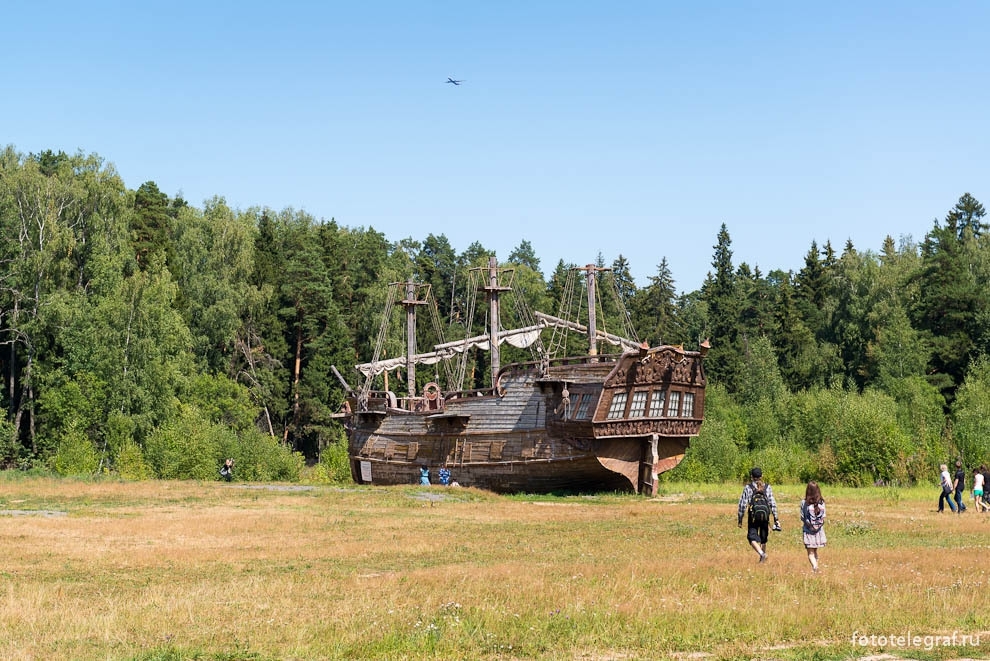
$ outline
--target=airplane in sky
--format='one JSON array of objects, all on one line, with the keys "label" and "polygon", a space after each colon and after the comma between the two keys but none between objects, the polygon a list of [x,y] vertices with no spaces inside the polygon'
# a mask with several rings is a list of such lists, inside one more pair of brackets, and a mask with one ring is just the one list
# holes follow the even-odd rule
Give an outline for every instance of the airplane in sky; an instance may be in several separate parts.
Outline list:
[{"label": "airplane in sky", "polygon": [[446,83],[450,84],[459,85],[463,82],[465,81],[461,80],[456,80],[449,77],[448,76]]}]

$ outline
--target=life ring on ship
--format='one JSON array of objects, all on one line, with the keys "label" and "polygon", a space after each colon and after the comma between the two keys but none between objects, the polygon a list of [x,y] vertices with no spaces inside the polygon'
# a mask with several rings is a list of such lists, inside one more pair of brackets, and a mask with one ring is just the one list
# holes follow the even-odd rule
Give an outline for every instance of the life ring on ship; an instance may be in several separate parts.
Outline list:
[{"label": "life ring on ship", "polygon": [[424,398],[431,402],[433,402],[437,400],[440,394],[440,389],[437,383],[433,382],[429,382],[424,386],[423,393]]}]

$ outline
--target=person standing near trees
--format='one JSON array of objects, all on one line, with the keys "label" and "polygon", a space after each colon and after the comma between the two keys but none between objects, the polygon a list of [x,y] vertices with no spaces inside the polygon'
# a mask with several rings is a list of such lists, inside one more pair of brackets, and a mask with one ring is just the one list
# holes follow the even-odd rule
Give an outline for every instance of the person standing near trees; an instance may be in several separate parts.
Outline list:
[{"label": "person standing near trees", "polygon": [[767,556],[766,545],[768,540],[769,522],[772,516],[774,524],[773,529],[777,531],[781,530],[779,523],[777,506],[770,485],[763,482],[761,468],[755,466],[750,472],[750,481],[744,488],[738,503],[737,521],[738,527],[742,527],[743,515],[748,513],[747,540],[759,556],[759,563],[765,562]]},{"label": "person standing near trees", "polygon": [[807,484],[805,497],[800,506],[800,511],[802,526],[803,540],[813,572],[817,573],[819,568],[818,557],[818,549],[826,546],[826,536],[823,528],[826,516],[825,505],[819,486],[816,482],[812,481]]},{"label": "person standing near trees", "polygon": [[228,481],[232,481],[233,477],[234,460],[231,458],[227,458],[223,466],[220,470],[220,475],[224,480]]},{"label": "person standing near trees", "polygon": [[938,512],[941,513],[944,511],[944,505],[947,501],[951,512],[955,512],[955,506],[952,500],[952,479],[950,475],[946,464],[940,465],[940,495],[938,505]]},{"label": "person standing near trees", "polygon": [[984,511],[989,508],[983,500],[984,487],[985,481],[984,475],[979,468],[973,467],[973,498],[977,513]]},{"label": "person standing near trees", "polygon": [[965,477],[965,472],[963,468],[961,460],[957,460],[955,464],[956,468],[953,484],[955,503],[956,501],[956,513],[960,514],[966,510],[963,496]]}]

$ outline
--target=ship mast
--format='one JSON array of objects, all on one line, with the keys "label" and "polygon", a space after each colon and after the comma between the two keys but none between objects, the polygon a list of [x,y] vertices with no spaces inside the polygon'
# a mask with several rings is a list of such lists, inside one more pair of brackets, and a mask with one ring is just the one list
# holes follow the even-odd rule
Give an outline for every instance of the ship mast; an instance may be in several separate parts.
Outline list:
[{"label": "ship mast", "polygon": [[510,291],[512,288],[499,285],[498,277],[499,273],[497,262],[495,256],[490,256],[488,266],[487,285],[481,288],[486,293],[489,303],[489,334],[491,369],[491,379],[492,387],[495,387],[497,374],[500,369],[500,349],[499,345],[500,321],[500,293],[504,291]]},{"label": "ship mast", "polygon": [[416,397],[416,364],[415,357],[417,352],[416,333],[416,306],[427,304],[426,301],[417,299],[417,284],[410,282],[405,282],[405,297],[401,302],[406,311],[406,372],[409,397]]},{"label": "ship mast", "polygon": [[597,273],[603,271],[607,271],[612,269],[597,266],[589,263],[586,267],[576,269],[585,271],[586,275],[586,283],[588,310],[588,320],[589,356],[598,356],[597,342],[598,338],[597,323],[597,294],[596,290],[597,282]]},{"label": "ship mast", "polygon": [[588,305],[588,327],[589,349],[589,356],[597,356],[597,337],[596,314],[596,296],[595,292],[597,268],[593,264],[589,264],[584,267],[586,274]]}]

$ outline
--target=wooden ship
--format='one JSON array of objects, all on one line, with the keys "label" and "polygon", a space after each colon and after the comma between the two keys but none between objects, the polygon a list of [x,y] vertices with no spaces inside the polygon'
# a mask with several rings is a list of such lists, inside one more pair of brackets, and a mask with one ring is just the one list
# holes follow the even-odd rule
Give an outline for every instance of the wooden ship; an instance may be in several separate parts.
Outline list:
[{"label": "wooden ship", "polygon": [[[520,492],[629,491],[655,496],[658,475],[677,466],[702,425],[706,380],[702,362],[709,345],[706,340],[695,352],[673,345],[652,346],[596,328],[596,271],[607,270],[592,266],[571,270],[585,273],[587,296],[587,325],[536,311],[529,316],[530,325],[508,330],[500,328],[502,296],[512,289],[500,283],[502,271],[492,257],[486,269],[478,269],[479,290],[487,297],[487,334],[435,345],[430,352],[416,353],[416,312],[428,303],[419,284],[394,282],[389,307],[400,294],[406,318],[406,355],[383,359],[381,333],[371,362],[356,366],[365,379],[362,387],[353,389],[334,367],[334,373],[349,392],[340,416],[348,432],[350,467],[356,483],[391,485],[418,483],[422,467],[428,469],[435,484],[438,468],[448,467],[452,482],[502,493]],[[491,388],[462,390],[463,369],[455,389],[443,389],[436,380],[416,391],[416,367],[462,358],[471,349],[487,349],[490,356]],[[558,339],[571,330],[588,336],[587,355],[556,358],[541,339],[546,330],[553,330],[552,344],[566,346]],[[500,365],[500,345],[536,348],[536,361]],[[406,392],[401,395],[388,388],[388,372],[404,367]],[[599,343],[618,346],[618,353],[598,353]]]}]

